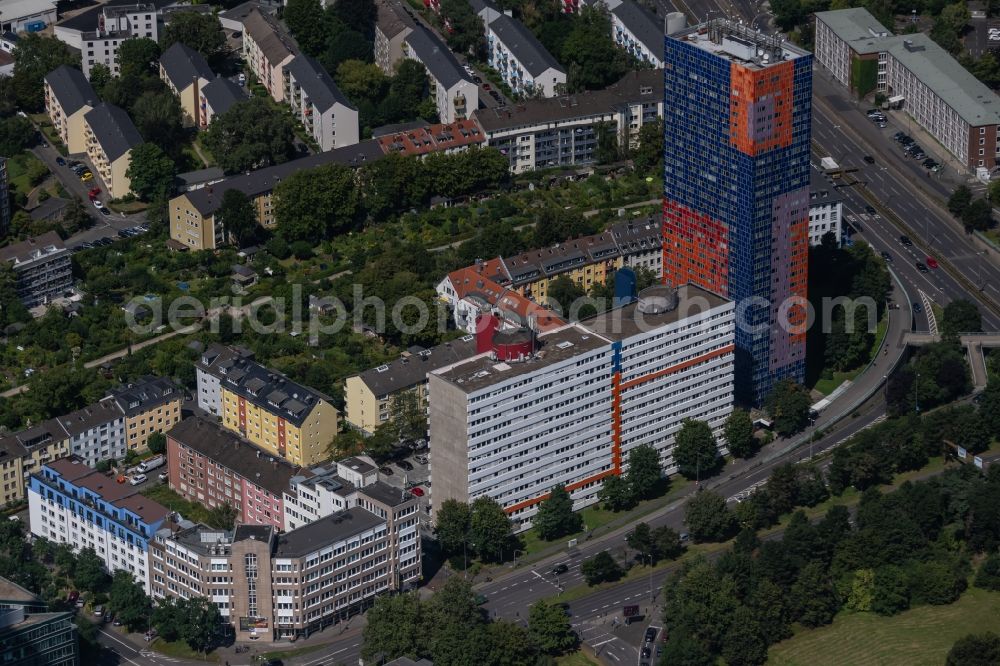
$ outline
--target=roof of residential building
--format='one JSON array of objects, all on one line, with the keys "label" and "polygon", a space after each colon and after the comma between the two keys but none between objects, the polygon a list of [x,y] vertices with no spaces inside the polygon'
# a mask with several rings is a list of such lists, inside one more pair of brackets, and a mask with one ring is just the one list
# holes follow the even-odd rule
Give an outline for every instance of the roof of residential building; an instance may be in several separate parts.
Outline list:
[{"label": "roof of residential building", "polygon": [[842,201],[843,197],[835,185],[819,169],[810,168],[810,206],[821,205],[830,205]]},{"label": "roof of residential building", "polygon": [[476,346],[474,336],[469,335],[462,338],[443,343],[414,355],[409,353],[387,364],[364,371],[358,375],[360,379],[376,397],[387,395],[424,383],[427,373],[475,355]]},{"label": "roof of residential building", "polygon": [[117,483],[114,477],[97,471],[89,467],[75,455],[44,464],[49,468],[56,472],[67,482],[79,488],[85,488],[99,495],[104,500],[116,506],[131,511],[148,523],[154,523],[163,519],[170,513],[169,509],[152,500],[141,495],[136,487],[125,483]]},{"label": "roof of residential building", "polygon": [[50,197],[31,210],[29,214],[33,220],[45,220],[61,215],[70,202],[68,199],[57,197]]},{"label": "roof of residential building", "polygon": [[6,602],[29,603],[35,603],[42,602],[41,598],[23,587],[4,577],[0,577],[0,601]]},{"label": "roof of residential building", "polygon": [[622,255],[628,255],[647,252],[655,250],[660,251],[662,247],[660,225],[660,220],[652,216],[641,220],[629,220],[613,225],[610,230]]},{"label": "roof of residential building", "polygon": [[112,390],[110,395],[127,418],[175,400],[182,400],[183,396],[178,387],[170,379],[148,375]]},{"label": "roof of residential building", "polygon": [[81,459],[76,456],[71,456],[46,463],[46,466],[56,472],[63,479],[69,483],[72,483],[95,472],[94,470],[85,464]]},{"label": "roof of residential building", "polygon": [[491,280],[474,266],[461,269],[449,273],[448,278],[456,293],[457,298],[480,303],[484,310],[495,308],[509,319],[524,326],[530,323],[540,332],[563,326],[567,323],[555,314],[527,298]]},{"label": "roof of residential building", "polygon": [[499,7],[491,0],[469,0],[469,4],[471,5],[473,13],[478,14],[488,9],[493,11],[499,14],[500,12]]},{"label": "roof of residential building", "polygon": [[165,536],[188,549],[196,552],[201,555],[209,555],[216,546],[221,543],[228,549],[233,539],[233,531],[213,528],[203,524],[200,523],[178,529],[173,525],[162,527],[157,534]]},{"label": "roof of residential building", "polygon": [[396,507],[411,502],[415,502],[416,498],[404,489],[391,486],[381,481],[377,481],[360,489],[360,492],[366,495],[373,500],[390,507]]},{"label": "roof of residential building", "polygon": [[609,11],[611,12],[653,55],[662,60],[662,54],[664,46],[664,40],[663,21],[654,15],[647,9],[632,0],[626,0]]},{"label": "roof of residential building", "polygon": [[387,154],[394,152],[404,156],[419,155],[484,143],[487,139],[474,119],[463,119],[447,124],[428,125],[402,130],[377,137],[380,145]]},{"label": "roof of residential building", "polygon": [[217,76],[201,88],[201,93],[205,98],[207,103],[211,108],[214,114],[218,115],[226,112],[236,103],[247,99],[247,94],[245,89],[234,81],[222,76]]},{"label": "roof of residential building", "polygon": [[190,448],[278,497],[289,488],[289,480],[303,470],[280,458],[263,451],[238,435],[201,416],[193,416],[183,420],[167,432],[168,437]]},{"label": "roof of residential building", "polygon": [[552,55],[521,22],[501,13],[490,23],[488,29],[493,32],[511,54],[532,77],[540,76],[550,68],[564,73],[565,71]]},{"label": "roof of residential building", "polygon": [[101,103],[85,114],[84,119],[110,162],[115,161],[134,147],[142,142],[142,138],[132,121],[126,112],[119,107],[105,103]]},{"label": "roof of residential building", "polygon": [[148,523],[155,523],[166,518],[170,511],[169,509],[150,499],[137,492],[124,497],[116,503],[117,506],[128,510],[134,513]]},{"label": "roof of residential building", "polygon": [[605,89],[549,98],[525,100],[517,104],[473,111],[473,116],[487,132],[519,128],[528,128],[535,125],[599,116],[633,104],[648,102],[662,102],[664,94],[663,70],[645,69],[627,73],[622,79]]},{"label": "roof of residential building", "polygon": [[424,65],[429,75],[437,81],[446,90],[463,80],[471,83],[471,78],[464,70],[448,47],[427,29],[422,26],[415,26],[412,31],[405,39],[412,51],[412,55]]},{"label": "roof of residential building", "polygon": [[298,55],[285,66],[285,70],[291,73],[297,83],[305,92],[311,104],[317,108],[321,113],[328,110],[337,103],[350,109],[356,109],[336,85],[329,73],[314,59],[305,55]]},{"label": "roof of residential building", "polygon": [[59,253],[65,254],[66,249],[62,240],[55,231],[50,231],[36,237],[31,237],[21,242],[9,245],[0,249],[0,261],[14,262],[15,267],[24,264],[41,259],[47,259]]},{"label": "roof of residential building", "polygon": [[196,364],[198,368],[218,378],[225,389],[237,393],[246,400],[271,413],[277,414],[297,426],[301,426],[316,405],[322,402],[331,402],[330,398],[315,390],[295,382],[285,376],[254,361],[235,348],[212,344],[203,354]]},{"label": "roof of residential building", "polygon": [[57,419],[49,419],[14,433],[9,434],[0,440],[2,442],[7,439],[14,439],[30,453],[37,447],[46,445],[52,442],[64,441],[68,435]]},{"label": "roof of residential building", "polygon": [[323,152],[244,174],[232,176],[221,182],[209,186],[185,193],[192,205],[203,215],[210,215],[220,206],[224,192],[229,189],[236,189],[251,197],[273,190],[277,183],[298,171],[328,164],[339,164],[355,167],[385,156],[377,140],[367,140],[354,145]]},{"label": "roof of residential building", "polygon": [[233,537],[234,542],[248,539],[266,542],[270,542],[276,531],[272,525],[257,525],[244,524],[236,526]]},{"label": "roof of residential building", "polygon": [[[10,460],[25,457],[28,453],[28,449],[20,442],[16,436],[8,435],[0,438],[0,465],[5,464]],[[0,599],[2,599],[2,592],[0,592]]]},{"label": "roof of residential building", "polygon": [[620,254],[614,235],[608,232],[570,240],[547,248],[531,250],[515,256],[502,258],[503,264],[514,285],[536,280],[542,276],[552,277],[580,266],[591,264]]},{"label": "roof of residential building", "polygon": [[673,288],[661,285],[648,287],[638,294],[639,299],[621,307],[610,310],[580,322],[581,326],[601,336],[614,340],[621,340],[657,327],[674,323],[686,318],[698,315],[731,302],[731,301],[719,295],[689,283],[676,288],[677,306],[660,313],[641,312],[639,308],[641,300],[645,297],[670,297],[675,292]]},{"label": "roof of residential building", "polygon": [[189,188],[195,185],[211,182],[217,182],[225,178],[224,171],[218,167],[209,167],[207,168],[178,174],[175,178],[183,187]]},{"label": "roof of residential building", "polygon": [[93,106],[101,100],[81,70],[67,65],[62,65],[46,75],[45,80],[49,85],[64,113],[68,116],[75,113],[84,106]]},{"label": "roof of residential building", "polygon": [[182,91],[196,79],[201,78],[210,81],[214,79],[215,75],[202,55],[181,42],[176,42],[160,56],[159,62],[166,76],[178,91]]},{"label": "roof of residential building", "polygon": [[429,125],[428,121],[419,118],[415,120],[385,125],[372,129],[372,138],[378,138],[394,134],[422,128]]},{"label": "roof of residential building", "polygon": [[[98,4],[83,11],[76,15],[62,20],[57,23],[57,27],[71,30],[84,31],[92,31],[98,28],[101,16],[107,8],[119,6],[136,6],[134,0],[110,0],[109,2]],[[154,0],[150,4],[159,11],[177,0]]]},{"label": "roof of residential building", "polygon": [[262,12],[257,8],[253,8],[243,21],[245,37],[252,39],[260,49],[264,56],[272,66],[276,66],[289,57],[297,55],[298,51],[290,36],[286,35],[271,16]]},{"label": "roof of residential building", "polygon": [[276,12],[278,5],[271,5],[268,3],[263,3],[256,0],[249,0],[224,11],[218,15],[220,19],[226,19],[235,20],[243,23],[253,10],[258,10],[263,13],[272,14]]},{"label": "roof of residential building", "polygon": [[337,469],[335,465],[327,467],[319,466],[304,470],[290,480],[290,488],[285,491],[288,496],[295,495],[298,486],[315,489],[316,487],[321,486],[328,491],[344,497],[351,494],[356,490],[354,485],[337,474]]},{"label": "roof of residential building", "polygon": [[384,520],[364,509],[355,507],[330,515],[309,524],[286,533],[279,537],[275,557],[303,557],[326,547],[384,524]]},{"label": "roof of residential building", "polygon": [[82,435],[94,428],[116,420],[123,419],[124,413],[112,398],[104,398],[96,403],[57,418],[60,424],[71,437]]},{"label": "roof of residential building", "polygon": [[1000,98],[987,86],[976,78],[951,55],[923,32],[898,36],[886,50],[921,82],[930,89],[972,127],[1000,124]]},{"label": "roof of residential building", "polygon": [[19,19],[32,16],[38,14],[56,10],[56,0],[4,0],[2,13],[5,22],[14,22]]},{"label": "roof of residential building", "polygon": [[831,11],[815,12],[815,18],[827,25],[840,39],[844,41],[856,52],[860,54],[876,53],[885,50],[885,40],[894,37],[892,33],[886,28],[865,8],[858,7]]},{"label": "roof of residential building", "polygon": [[388,39],[392,39],[404,31],[411,31],[416,27],[414,22],[402,5],[394,0],[376,0],[375,4],[377,10],[376,25],[379,31]]},{"label": "roof of residential building", "polygon": [[348,456],[337,461],[337,465],[342,465],[355,472],[363,475],[375,472],[377,468],[372,464],[356,456]]}]

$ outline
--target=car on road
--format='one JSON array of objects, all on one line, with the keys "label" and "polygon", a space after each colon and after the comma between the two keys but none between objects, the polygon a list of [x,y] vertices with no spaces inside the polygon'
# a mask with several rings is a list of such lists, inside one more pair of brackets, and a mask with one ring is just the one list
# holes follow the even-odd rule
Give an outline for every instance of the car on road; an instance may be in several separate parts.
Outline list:
[{"label": "car on road", "polygon": [[926,273],[928,272],[928,268],[927,267],[923,262],[917,261],[916,263],[915,261],[915,266],[918,271],[922,273]]},{"label": "car on road", "polygon": [[935,258],[928,256],[925,261],[928,268],[935,269],[939,268],[939,265]]},{"label": "car on road", "polygon": [[138,474],[131,477],[129,481],[130,485],[136,486],[141,484],[147,480],[147,476],[144,474]]},{"label": "car on road", "polygon": [[119,627],[123,624],[121,619],[117,616],[116,615],[113,622],[113,626]]},{"label": "car on road", "polygon": [[474,70],[467,64],[462,66],[465,72],[471,76],[474,75]]},{"label": "car on road", "polygon": [[[656,628],[652,627],[648,627],[645,632],[644,640],[647,644],[655,641],[658,632]],[[647,654],[643,656],[648,656]]]},{"label": "car on road", "polygon": [[475,604],[478,606],[484,605],[487,601],[487,597],[482,594],[477,594],[474,598]]},{"label": "car on road", "polygon": [[872,206],[870,205],[866,205],[865,208],[865,212],[870,215],[876,215],[877,213],[876,209]]},{"label": "car on road", "polygon": [[488,83],[483,83],[482,86],[485,91],[491,91],[491,85]]},{"label": "car on road", "polygon": [[568,570],[568,566],[564,563],[560,563],[555,565],[551,571],[552,575],[560,575],[566,573]]},{"label": "car on road", "polygon": [[891,263],[892,263],[893,259],[891,254],[886,251],[882,251],[881,250],[880,255],[886,262]]},{"label": "car on road", "polygon": [[102,207],[98,210],[100,210],[101,214],[105,216],[109,216],[111,215],[111,211],[107,208],[106,207]]},{"label": "car on road", "polygon": [[246,81],[246,77],[245,73],[241,72],[238,76],[238,81],[241,86],[245,85]]},{"label": "car on road", "polygon": [[911,305],[912,311],[917,314],[922,313],[923,310],[921,304],[917,302],[913,302]]},{"label": "car on road", "polygon": [[912,241],[905,235],[901,235],[899,238],[900,243],[905,246],[909,246],[908,247],[913,245]]},{"label": "car on road", "polygon": [[502,99],[500,95],[496,90],[492,90],[491,92],[490,90],[490,95],[498,102],[502,101]]},{"label": "car on road", "polygon": [[397,463],[400,468],[406,471],[411,471],[414,469],[413,464],[408,461],[404,460]]},{"label": "car on road", "polygon": [[483,83],[482,82],[482,78],[476,75],[472,77],[474,83],[479,84]]},{"label": "car on road", "polygon": [[103,203],[99,200],[97,199],[93,199],[92,202],[95,207],[95,208],[99,209],[103,207]]},{"label": "car on road", "polygon": [[166,482],[168,480],[169,476],[167,472],[162,472],[158,475],[158,479],[162,482]]},{"label": "car on road", "polygon": [[392,468],[387,465],[386,465],[379,468],[379,472],[386,476],[392,476],[394,473],[392,469]]},{"label": "car on road", "polygon": [[867,163],[871,165],[875,165],[875,160],[873,156],[869,155],[864,155],[863,160]]},{"label": "car on road", "polygon": [[417,497],[423,497],[425,493],[421,487],[416,486],[410,489],[411,494]]},{"label": "car on road", "polygon": [[64,166],[66,165],[66,161],[65,159],[61,157],[57,157],[55,161],[58,166]]},{"label": "car on road", "polygon": [[683,542],[687,542],[690,538],[689,534],[685,532],[684,532],[679,535],[679,539],[683,544]]},{"label": "car on road", "polygon": [[92,201],[99,196],[101,192],[101,188],[97,187],[92,187],[88,192],[88,198]]}]

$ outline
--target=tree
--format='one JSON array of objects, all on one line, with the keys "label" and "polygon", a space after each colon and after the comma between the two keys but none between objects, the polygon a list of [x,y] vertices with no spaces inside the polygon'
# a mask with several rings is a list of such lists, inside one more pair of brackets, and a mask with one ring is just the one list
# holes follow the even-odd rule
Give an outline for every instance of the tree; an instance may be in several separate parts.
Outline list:
[{"label": "tree", "polygon": [[624,571],[607,550],[603,550],[591,558],[584,560],[581,564],[581,571],[588,585],[592,586],[604,582],[608,581],[612,582],[618,580],[623,575]]},{"label": "tree", "polygon": [[101,98],[104,99],[104,89],[114,78],[108,66],[102,63],[96,63],[91,66],[90,77],[90,81],[91,85]]},{"label": "tree", "polygon": [[138,96],[131,110],[137,128],[144,139],[159,146],[165,154],[170,155],[172,159],[180,159],[183,142],[183,114],[178,98],[167,91],[147,91]]},{"label": "tree", "polygon": [[500,505],[491,498],[485,496],[475,499],[470,508],[470,532],[471,540],[482,560],[498,561],[502,559],[504,550],[508,548],[512,533],[512,526],[509,518]]},{"label": "tree", "polygon": [[77,556],[74,574],[74,581],[79,589],[95,593],[106,592],[111,580],[104,567],[103,561],[92,548],[87,547],[81,550]]},{"label": "tree", "polygon": [[639,131],[638,146],[631,155],[637,173],[649,173],[662,167],[664,131],[663,121],[659,117],[656,121],[644,123]]},{"label": "tree", "polygon": [[809,421],[809,410],[811,405],[809,395],[805,388],[791,380],[782,380],[776,384],[766,399],[765,404],[766,409],[774,423],[774,430],[783,436],[789,436],[805,428]]},{"label": "tree", "polygon": [[667,526],[662,526],[653,530],[651,534],[653,545],[653,549],[654,559],[662,559],[673,560],[680,556],[684,551],[684,546],[677,531]]},{"label": "tree", "polygon": [[905,574],[899,567],[891,565],[885,565],[875,570],[874,583],[872,594],[871,610],[879,615],[890,616],[908,609],[910,605],[909,591]]},{"label": "tree", "polygon": [[452,499],[448,499],[443,502],[436,512],[436,524],[434,530],[443,554],[447,556],[459,553],[468,541],[471,527],[470,522],[471,518],[470,507],[465,503]]},{"label": "tree", "polygon": [[538,651],[534,644],[528,631],[511,621],[495,620],[487,626],[490,649],[490,653],[483,663],[495,664],[497,666],[518,666],[535,663],[539,658]]},{"label": "tree", "polygon": [[738,527],[735,517],[729,509],[724,498],[718,494],[708,491],[699,491],[685,504],[685,522],[693,539],[698,542],[707,541],[724,541],[734,535]]},{"label": "tree", "polygon": [[151,616],[151,622],[158,634],[163,640],[171,642],[176,640],[179,636],[183,622],[182,610],[179,606],[182,599],[174,597],[159,598]]},{"label": "tree", "polygon": [[448,23],[451,29],[445,32],[446,41],[451,50],[456,53],[476,57],[484,51],[484,31],[481,19],[473,12],[469,3],[462,0],[443,0],[440,4],[440,14]]},{"label": "tree", "polygon": [[741,409],[734,409],[724,423],[724,435],[729,451],[733,456],[746,459],[755,455],[760,448],[760,443],[754,435],[754,426],[748,411]]},{"label": "tree", "polygon": [[236,247],[243,247],[245,241],[253,238],[258,227],[257,217],[250,199],[241,191],[236,189],[227,189],[223,194],[221,204],[215,214],[215,224],[221,224],[229,238],[235,243]]},{"label": "tree", "polygon": [[641,522],[634,527],[632,532],[627,535],[626,540],[627,545],[638,552],[640,558],[649,558],[654,560],[655,547],[652,535],[652,531],[647,523]]},{"label": "tree", "polygon": [[301,240],[310,240],[314,242],[346,231],[351,228],[357,219],[360,208],[360,199],[354,180],[354,173],[351,168],[337,164],[329,164],[306,170],[297,171],[277,185],[274,190],[276,223],[279,231],[288,241]]},{"label": "tree", "polygon": [[948,210],[959,219],[972,202],[972,191],[965,185],[960,185],[952,194],[949,198],[947,204]]},{"label": "tree", "polygon": [[131,189],[142,201],[164,200],[168,197],[172,189],[175,172],[175,165],[155,143],[143,143],[132,149],[128,168],[125,173],[130,182]]},{"label": "tree", "polygon": [[170,21],[165,28],[161,38],[161,45],[164,51],[178,41],[197,51],[210,61],[221,55],[225,47],[226,41],[222,27],[217,17],[211,13],[206,14],[193,12],[176,12],[171,14]]},{"label": "tree", "polygon": [[736,610],[724,639],[722,655],[730,666],[746,666],[762,664],[767,661],[767,651],[768,645],[764,637],[755,612],[745,606],[741,605]]},{"label": "tree", "polygon": [[116,617],[131,631],[135,631],[140,628],[146,628],[151,608],[151,601],[144,591],[143,585],[137,582],[131,573],[125,570],[117,570],[112,578],[109,594],[109,605]]},{"label": "tree", "polygon": [[804,625],[813,628],[830,623],[839,608],[839,604],[831,580],[823,562],[811,562],[803,568],[790,592],[791,603],[798,621]]},{"label": "tree", "polygon": [[798,471],[794,464],[786,463],[775,468],[767,482],[767,490],[771,506],[775,513],[780,516],[792,510],[799,502],[799,486]]},{"label": "tree", "polygon": [[289,0],[285,6],[282,17],[286,24],[298,43],[305,53],[314,57],[318,56],[326,45],[329,26],[323,6],[319,0]]},{"label": "tree", "polygon": [[391,660],[404,655],[418,658],[418,643],[421,633],[421,603],[415,592],[397,595],[383,595],[376,597],[373,607],[367,613],[363,636],[362,656],[366,661],[374,659],[380,654]]},{"label": "tree", "polygon": [[557,655],[570,651],[577,646],[579,639],[570,624],[569,619],[561,605],[541,599],[530,607],[528,619],[529,635],[537,647],[546,654]]},{"label": "tree", "polygon": [[989,229],[993,226],[992,209],[990,202],[983,198],[977,198],[961,213],[961,221],[966,228],[978,231],[985,231]]},{"label": "tree", "polygon": [[166,452],[166,438],[164,434],[160,432],[153,432],[147,439],[147,446],[151,453],[162,454]]},{"label": "tree", "polygon": [[625,475],[625,479],[628,484],[632,496],[636,499],[645,499],[651,497],[663,477],[662,469],[659,462],[659,455],[655,447],[648,445],[638,445],[629,451],[628,458],[628,469]]},{"label": "tree", "polygon": [[210,600],[204,597],[192,597],[178,602],[182,622],[179,632],[179,637],[186,642],[191,649],[200,652],[206,652],[216,638],[221,617],[218,607]]},{"label": "tree", "polygon": [[609,12],[603,7],[588,7],[581,9],[558,53],[558,61],[567,67],[567,88],[569,92],[577,92],[602,89],[619,80],[628,69],[628,62],[623,51],[618,49],[611,38],[611,22]]},{"label": "tree", "polygon": [[617,475],[607,476],[603,481],[601,489],[598,492],[598,501],[607,509],[616,512],[626,510],[635,505],[635,499],[630,486],[621,476]]},{"label": "tree", "polygon": [[683,626],[678,630],[669,632],[659,663],[681,666],[713,666],[717,661],[716,657],[712,655],[698,639],[692,635],[688,628]]},{"label": "tree", "polygon": [[211,528],[230,530],[234,529],[236,520],[239,514],[236,508],[229,502],[210,508],[206,522]]},{"label": "tree", "polygon": [[204,136],[206,145],[227,173],[245,172],[285,162],[294,156],[294,130],[289,116],[271,104],[269,100],[258,96],[235,103],[229,110],[215,118]]},{"label": "tree", "polygon": [[48,73],[62,65],[79,66],[79,55],[74,54],[65,43],[53,37],[43,36],[39,33],[23,32],[18,35],[18,41],[14,53],[14,72],[11,83],[19,108],[26,111],[41,111],[44,107],[43,79]]},{"label": "tree", "polygon": [[992,632],[985,632],[981,634],[969,634],[955,642],[948,654],[946,660],[946,666],[994,666],[1000,662],[1000,636]]},{"label": "tree", "polygon": [[673,452],[673,456],[679,472],[688,479],[700,479],[711,475],[717,470],[720,461],[714,435],[706,422],[689,419],[685,419],[675,437],[676,445]]},{"label": "tree", "polygon": [[583,521],[581,516],[573,511],[573,501],[563,484],[558,484],[550,490],[549,497],[541,502],[533,522],[535,528],[540,538],[547,541],[553,540],[568,534],[572,534],[581,530],[583,526]]},{"label": "tree", "polygon": [[161,54],[160,48],[156,41],[149,38],[139,37],[123,40],[118,48],[117,56],[120,74],[125,77],[136,76],[156,75],[158,68],[158,60]]},{"label": "tree", "polygon": [[14,115],[0,120],[0,154],[7,156],[15,156],[30,145],[33,135],[33,126],[29,120],[20,116]]},{"label": "tree", "polygon": [[982,332],[982,319],[978,307],[967,299],[959,299],[950,302],[945,306],[942,326],[945,337],[957,337],[960,333],[971,332]]}]

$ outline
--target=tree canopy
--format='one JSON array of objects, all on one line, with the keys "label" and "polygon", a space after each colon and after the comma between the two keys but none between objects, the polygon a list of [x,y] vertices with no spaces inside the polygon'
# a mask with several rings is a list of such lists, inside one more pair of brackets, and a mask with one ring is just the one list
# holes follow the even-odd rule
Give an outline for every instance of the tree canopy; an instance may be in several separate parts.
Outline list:
[{"label": "tree canopy", "polygon": [[549,541],[580,531],[583,526],[583,521],[581,516],[573,511],[573,502],[563,484],[558,484],[549,491],[549,497],[540,503],[536,514],[533,520],[533,525],[540,538]]},{"label": "tree canopy", "polygon": [[48,73],[62,65],[80,66],[79,55],[73,53],[68,45],[54,37],[44,36],[36,32],[23,32],[18,35],[18,42],[13,54],[14,58],[14,72],[11,83],[18,107],[26,111],[40,111],[44,109],[43,79]]},{"label": "tree canopy", "polygon": [[269,100],[259,97],[254,97],[236,103],[227,111],[214,119],[205,135],[205,144],[225,171],[229,174],[255,170],[287,161],[295,155],[294,132],[291,120],[288,115],[273,105]]},{"label": "tree canopy", "polygon": [[130,181],[131,189],[142,201],[165,200],[172,191],[175,168],[173,161],[154,143],[144,143],[132,149],[128,168],[126,174]]},{"label": "tree canopy", "polygon": [[164,51],[175,43],[180,42],[200,53],[204,57],[211,62],[223,54],[226,46],[226,41],[224,32],[218,18],[212,12],[208,14],[190,11],[172,12],[169,21],[161,37],[161,45]]},{"label": "tree canopy", "polygon": [[675,436],[675,445],[673,456],[680,473],[688,479],[699,479],[708,477],[716,472],[721,461],[718,453],[716,441],[712,431],[708,424],[702,421],[686,419]]}]

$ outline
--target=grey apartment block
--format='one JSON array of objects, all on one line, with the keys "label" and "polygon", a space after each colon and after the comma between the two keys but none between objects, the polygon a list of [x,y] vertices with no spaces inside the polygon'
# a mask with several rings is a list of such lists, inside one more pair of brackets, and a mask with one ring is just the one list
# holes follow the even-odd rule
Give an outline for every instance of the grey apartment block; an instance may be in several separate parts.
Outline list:
[{"label": "grey apartment block", "polygon": [[70,255],[62,241],[56,233],[53,231],[0,249],[0,260],[11,263],[17,278],[17,294],[27,308],[47,303],[72,287],[72,273]]}]

